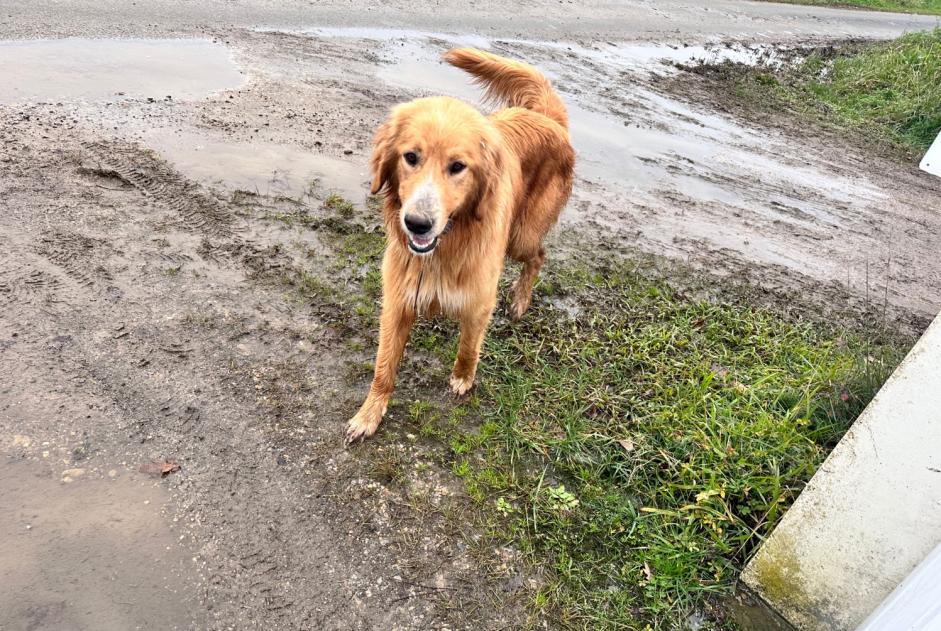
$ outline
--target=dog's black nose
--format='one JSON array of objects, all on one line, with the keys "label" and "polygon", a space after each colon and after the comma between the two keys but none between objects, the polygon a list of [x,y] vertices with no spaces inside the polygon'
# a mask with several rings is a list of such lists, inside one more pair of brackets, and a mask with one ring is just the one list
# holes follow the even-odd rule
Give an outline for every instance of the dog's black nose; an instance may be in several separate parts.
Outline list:
[{"label": "dog's black nose", "polygon": [[408,215],[404,216],[404,222],[408,230],[414,235],[419,236],[426,234],[431,230],[433,223],[431,220],[425,218]]}]

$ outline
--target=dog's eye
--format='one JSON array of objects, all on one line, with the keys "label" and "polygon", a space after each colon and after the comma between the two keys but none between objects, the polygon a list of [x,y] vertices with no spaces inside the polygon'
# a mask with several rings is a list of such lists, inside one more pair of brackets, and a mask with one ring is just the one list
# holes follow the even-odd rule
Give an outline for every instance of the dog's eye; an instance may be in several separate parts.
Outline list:
[{"label": "dog's eye", "polygon": [[451,164],[448,171],[452,174],[457,174],[463,171],[467,167],[464,163],[457,161]]},{"label": "dog's eye", "polygon": [[404,157],[405,161],[411,166],[417,165],[418,161],[418,155],[414,152],[405,152]]}]

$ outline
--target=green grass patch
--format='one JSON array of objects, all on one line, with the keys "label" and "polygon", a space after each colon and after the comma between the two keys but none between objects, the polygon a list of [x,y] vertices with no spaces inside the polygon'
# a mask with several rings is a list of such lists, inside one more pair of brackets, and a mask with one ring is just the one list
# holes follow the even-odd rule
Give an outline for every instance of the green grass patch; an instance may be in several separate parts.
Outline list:
[{"label": "green grass patch", "polygon": [[[740,304],[721,304],[692,300],[622,263],[604,268],[570,267],[548,272],[533,310],[517,325],[498,318],[485,341],[476,400],[464,406],[480,418],[476,430],[416,403],[410,412],[426,436],[446,441],[452,470],[465,481],[468,496],[478,504],[485,531],[495,544],[512,542],[548,573],[543,587],[534,596],[532,607],[570,629],[680,629],[690,611],[711,612],[711,629],[728,624],[715,610],[717,597],[730,591],[745,561],[763,537],[769,533],[832,448],[897,363],[907,343],[875,342],[833,328],[788,320],[771,311]],[[437,324],[418,327],[412,345],[439,353],[446,367],[453,358],[453,326]],[[564,299],[566,310],[551,305]]]},{"label": "green grass patch", "polygon": [[798,4],[844,8],[858,8],[883,11],[937,15],[941,14],[941,0],[775,0],[773,1]]},{"label": "green grass patch", "polygon": [[294,299],[331,311],[320,315],[337,324],[372,330],[378,323],[378,306],[382,284],[380,267],[386,241],[382,233],[364,226],[357,214],[355,205],[333,193],[325,199],[318,213],[303,204],[298,204],[287,211],[270,212],[265,215],[265,219],[278,221],[292,227],[300,226],[317,231],[323,243],[329,246],[331,252],[326,263],[313,249],[307,253],[312,263],[305,269],[287,269],[283,276],[283,282],[294,289]]},{"label": "green grass patch", "polygon": [[813,117],[825,123],[859,132],[870,141],[887,142],[919,158],[941,130],[941,28],[930,31],[908,34],[894,41],[863,46],[853,45],[842,50],[829,48],[811,50],[801,62],[784,68],[752,67],[729,63],[686,68],[715,81],[723,96],[733,95],[744,108],[776,111],[787,110],[801,115]]},{"label": "green grass patch", "polygon": [[[485,342],[476,393],[455,407],[422,401],[392,406],[394,415],[403,415],[414,437],[436,445],[443,464],[462,480],[471,510],[459,512],[463,524],[476,515],[475,546],[515,545],[543,575],[530,603],[534,614],[575,629],[681,629],[692,610],[707,614],[706,630],[729,627],[716,600],[730,591],[750,553],[769,532],[899,360],[909,342],[884,336],[875,340],[825,324],[805,322],[745,303],[694,299],[628,262],[600,262],[548,266],[537,288],[534,308],[516,325],[498,315]],[[318,273],[302,272],[291,284],[302,298],[357,321],[357,329],[376,331],[383,238],[345,217],[340,202],[330,205],[338,230],[321,223],[336,260]],[[426,352],[441,360],[435,380],[444,385],[456,348],[457,332],[453,322],[422,322],[411,335],[410,352]],[[407,463],[397,451],[383,450],[375,462],[375,477],[389,484],[402,482]],[[349,381],[367,379],[372,365],[359,362],[349,366]]]},{"label": "green grass patch", "polygon": [[830,65],[813,56],[805,62],[806,68],[818,75],[806,84],[806,91],[834,116],[852,126],[873,129],[899,143],[917,149],[926,150],[941,129],[941,28],[929,32],[913,33],[889,43],[872,46],[856,55],[834,59]]},{"label": "green grass patch", "polygon": [[341,196],[334,193],[329,195],[324,202],[324,208],[331,210],[335,212],[345,219],[350,219],[354,217],[355,213],[355,205]]}]

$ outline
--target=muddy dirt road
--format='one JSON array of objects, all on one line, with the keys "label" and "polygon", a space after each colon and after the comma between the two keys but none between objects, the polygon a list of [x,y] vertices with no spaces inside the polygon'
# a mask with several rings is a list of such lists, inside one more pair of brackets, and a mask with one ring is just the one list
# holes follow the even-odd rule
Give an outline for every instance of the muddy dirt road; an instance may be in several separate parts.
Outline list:
[{"label": "muddy dirt road", "polygon": [[[334,191],[358,204],[340,231],[374,231],[378,220],[365,203],[366,162],[372,131],[392,104],[419,95],[443,92],[474,100],[478,94],[459,73],[437,63],[438,52],[454,43],[483,46],[536,63],[553,77],[571,105],[573,135],[580,159],[577,189],[552,248],[557,257],[588,247],[662,255],[753,284],[757,291],[831,310],[884,308],[893,324],[916,331],[941,307],[941,184],[907,166],[802,135],[756,128],[662,91],[659,78],[673,71],[660,60],[749,59],[760,53],[750,45],[842,37],[884,37],[937,23],[937,19],[749,3],[630,2],[619,5],[521,3],[511,16],[489,1],[458,9],[388,3],[382,10],[347,3],[288,9],[275,2],[31,2],[27,8],[2,0],[0,10],[0,154],[0,539],[0,568],[15,580],[0,582],[0,629],[173,628],[357,629],[508,628],[522,622],[519,602],[539,577],[509,548],[485,544],[460,521],[461,486],[422,452],[404,415],[395,416],[375,441],[355,450],[343,450],[340,433],[368,383],[360,367],[372,358],[373,331],[360,330],[321,295],[297,297],[297,277],[343,288],[353,260],[326,231],[289,219],[332,214],[322,203]],[[400,397],[444,397],[440,372],[412,357],[405,367]],[[183,469],[160,479],[138,472],[141,463],[174,457]]]}]

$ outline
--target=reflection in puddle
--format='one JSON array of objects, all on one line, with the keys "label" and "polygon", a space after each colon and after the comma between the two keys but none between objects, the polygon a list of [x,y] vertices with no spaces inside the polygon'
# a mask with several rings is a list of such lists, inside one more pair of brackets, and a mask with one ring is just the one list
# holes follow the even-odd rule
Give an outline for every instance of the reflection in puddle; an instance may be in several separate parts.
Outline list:
[{"label": "reflection in puddle", "polygon": [[226,47],[204,39],[101,39],[68,38],[53,40],[0,41],[0,76],[4,77],[0,91],[0,104],[77,100],[94,101],[115,100],[123,97],[186,100],[200,98],[220,90],[240,87],[244,80]]},{"label": "reflection in puddle", "polygon": [[262,195],[283,196],[299,199],[322,182],[326,189],[356,203],[362,203],[367,189],[366,166],[309,152],[296,147],[254,141],[246,142],[214,140],[192,133],[174,133],[161,130],[145,135],[144,142],[159,153],[188,178],[206,186],[249,191]]}]

